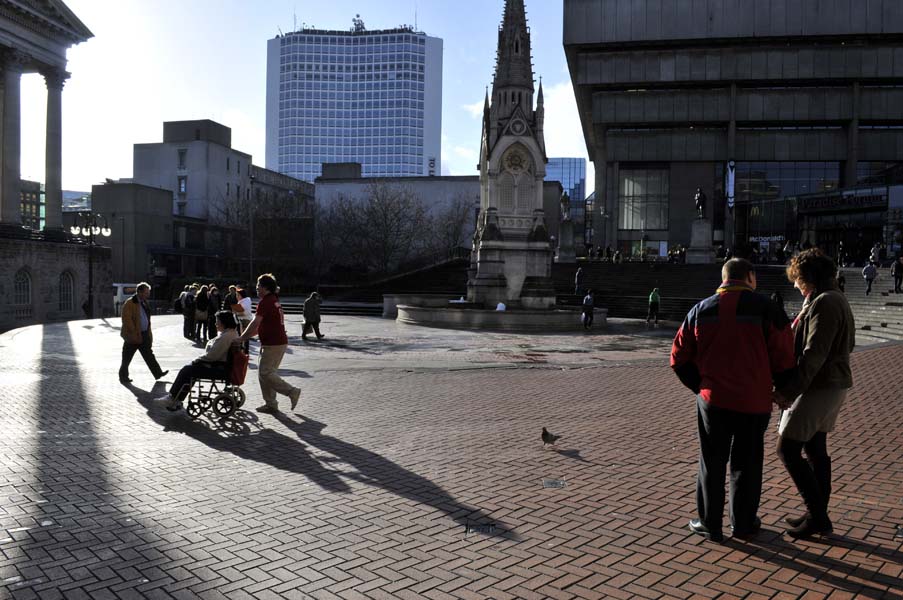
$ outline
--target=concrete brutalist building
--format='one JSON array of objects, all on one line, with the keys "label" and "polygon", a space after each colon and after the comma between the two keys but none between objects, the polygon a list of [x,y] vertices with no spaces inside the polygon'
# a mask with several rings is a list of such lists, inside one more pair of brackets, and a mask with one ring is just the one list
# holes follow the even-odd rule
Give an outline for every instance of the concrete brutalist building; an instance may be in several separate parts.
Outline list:
[{"label": "concrete brutalist building", "polygon": [[[900,234],[888,220],[890,184],[898,182],[903,155],[903,1],[887,0],[564,0],[564,44],[589,154],[595,165],[594,243],[637,255],[644,245],[652,256],[689,241],[697,186],[708,196],[706,216],[714,222],[713,245],[752,245],[772,255],[787,242],[812,242],[835,252],[842,241],[849,254],[863,254],[877,240],[895,248]],[[728,161],[735,161],[734,210],[725,209]]]}]

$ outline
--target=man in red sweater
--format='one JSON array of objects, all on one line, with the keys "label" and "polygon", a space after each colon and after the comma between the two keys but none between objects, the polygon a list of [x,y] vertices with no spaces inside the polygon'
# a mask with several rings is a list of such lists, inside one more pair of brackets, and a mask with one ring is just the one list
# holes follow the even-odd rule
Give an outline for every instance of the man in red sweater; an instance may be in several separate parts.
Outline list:
[{"label": "man in red sweater", "polygon": [[288,341],[284,325],[284,315],[277,292],[278,288],[275,277],[270,273],[259,276],[257,283],[257,293],[260,298],[254,318],[238,339],[242,342],[249,339],[255,335],[259,335],[260,345],[258,375],[260,386],[265,404],[255,409],[257,412],[275,414],[280,413],[277,398],[277,393],[289,396],[292,411],[296,408],[300,395],[300,389],[293,386],[279,377],[278,370],[287,348]]},{"label": "man in red sweater", "polygon": [[674,340],[671,353],[671,366],[683,384],[696,394],[700,451],[697,491],[698,518],[690,521],[690,530],[719,543],[723,538],[722,529],[725,469],[730,461],[730,516],[734,537],[753,536],[762,525],[757,515],[761,492],[764,451],[764,436],[772,411],[772,390],[775,382],[780,384],[790,377],[795,366],[791,328],[786,316],[769,298],[756,293],[756,276],[753,265],[747,260],[735,258],[726,262],[722,270],[723,282],[714,295],[700,302],[690,310]]}]

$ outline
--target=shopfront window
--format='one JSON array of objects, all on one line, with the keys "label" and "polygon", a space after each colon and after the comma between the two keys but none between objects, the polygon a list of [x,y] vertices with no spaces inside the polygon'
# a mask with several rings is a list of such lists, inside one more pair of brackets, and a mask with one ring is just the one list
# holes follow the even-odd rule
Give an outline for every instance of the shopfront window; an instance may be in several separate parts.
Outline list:
[{"label": "shopfront window", "polygon": [[841,162],[775,162],[739,162],[736,166],[735,189],[735,239],[737,243],[757,245],[762,252],[772,256],[776,254],[777,248],[789,242],[799,242],[800,238],[796,198],[802,195],[836,190],[840,184]]},{"label": "shopfront window", "polygon": [[639,231],[667,230],[669,226],[669,174],[667,169],[622,169],[619,175],[619,229]]}]

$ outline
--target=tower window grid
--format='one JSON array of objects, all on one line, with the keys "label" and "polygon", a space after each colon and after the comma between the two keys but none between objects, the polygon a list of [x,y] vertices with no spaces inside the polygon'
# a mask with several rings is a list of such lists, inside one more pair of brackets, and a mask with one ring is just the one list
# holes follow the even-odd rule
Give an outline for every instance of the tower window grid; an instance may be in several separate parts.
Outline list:
[{"label": "tower window grid", "polygon": [[322,162],[361,162],[364,176],[414,176],[423,174],[425,35],[412,33],[353,35],[296,34],[283,37],[281,43],[279,122],[279,161],[280,171],[311,182],[319,175]]}]

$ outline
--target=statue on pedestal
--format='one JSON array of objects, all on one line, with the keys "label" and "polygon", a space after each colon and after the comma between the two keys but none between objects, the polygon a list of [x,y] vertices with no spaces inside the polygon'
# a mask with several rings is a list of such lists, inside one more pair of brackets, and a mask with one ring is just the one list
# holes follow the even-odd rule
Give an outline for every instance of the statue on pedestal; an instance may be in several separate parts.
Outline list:
[{"label": "statue on pedestal", "polygon": [[705,218],[705,214],[706,202],[707,198],[701,188],[697,188],[694,198],[695,202],[695,206],[698,214],[698,218],[703,219]]}]

